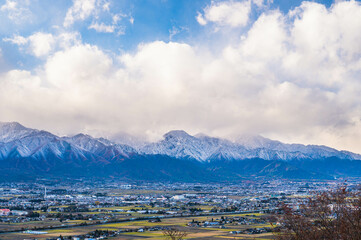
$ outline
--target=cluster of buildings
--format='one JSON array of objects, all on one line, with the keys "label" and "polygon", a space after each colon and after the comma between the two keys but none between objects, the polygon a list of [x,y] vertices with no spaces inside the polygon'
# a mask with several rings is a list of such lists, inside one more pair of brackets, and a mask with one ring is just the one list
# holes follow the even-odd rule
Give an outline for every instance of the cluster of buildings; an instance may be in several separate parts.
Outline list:
[{"label": "cluster of buildings", "polygon": [[260,218],[256,218],[256,216],[251,214],[247,214],[245,217],[235,216],[223,216],[219,218],[214,218],[213,217],[211,221],[196,221],[194,220],[188,223],[187,226],[192,227],[206,227],[204,228],[210,227],[214,227],[225,228],[226,223],[229,227],[229,225],[233,226],[238,225],[248,225],[261,224],[265,224],[268,222],[264,219]]},{"label": "cluster of buildings", "polygon": [[[71,220],[84,220],[89,224],[114,222],[124,219],[147,219],[183,216],[216,216],[214,221],[189,223],[189,226],[204,227],[223,227],[228,223],[247,225],[262,223],[254,218],[217,218],[217,216],[227,213],[255,212],[266,213],[274,212],[278,210],[280,203],[285,203],[296,209],[315,191],[322,191],[337,187],[341,183],[334,181],[310,181],[252,180],[248,180],[235,184],[165,183],[126,183],[109,180],[109,182],[84,180],[54,181],[44,179],[34,183],[0,183],[0,222],[7,222],[12,223],[30,221],[46,221],[53,222],[51,226],[68,226]],[[356,188],[358,181],[348,183],[351,188]],[[250,229],[249,232],[267,231],[267,229]]]},{"label": "cluster of buildings", "polygon": [[24,216],[28,214],[28,212],[26,211],[15,210],[5,209],[0,209],[0,216],[7,216],[11,215],[16,216]]},{"label": "cluster of buildings", "polygon": [[269,227],[264,227],[262,228],[249,228],[244,230],[234,231],[230,231],[231,234],[258,234],[270,232],[273,230]]}]

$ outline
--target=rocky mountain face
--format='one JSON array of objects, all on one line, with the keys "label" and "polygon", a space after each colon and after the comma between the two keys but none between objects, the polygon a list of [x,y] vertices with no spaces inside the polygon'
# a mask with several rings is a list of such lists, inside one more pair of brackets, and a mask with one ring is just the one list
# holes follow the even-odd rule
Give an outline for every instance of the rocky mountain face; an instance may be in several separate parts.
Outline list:
[{"label": "rocky mountain face", "polygon": [[134,140],[127,142],[123,139],[121,144],[102,138],[94,138],[88,135],[80,134],[70,137],[59,137],[49,132],[27,128],[18,123],[0,123],[0,161],[2,165],[0,172],[3,180],[13,178],[18,179],[39,177],[43,176],[54,177],[66,176],[71,177],[117,177],[132,180],[171,181],[237,181],[251,177],[308,178],[328,178],[354,176],[361,176],[361,155],[345,151],[340,151],[324,146],[293,144],[286,144],[258,136],[249,136],[233,141],[201,135],[192,136],[181,130],[167,132],[162,140],[152,143],[134,144]]}]

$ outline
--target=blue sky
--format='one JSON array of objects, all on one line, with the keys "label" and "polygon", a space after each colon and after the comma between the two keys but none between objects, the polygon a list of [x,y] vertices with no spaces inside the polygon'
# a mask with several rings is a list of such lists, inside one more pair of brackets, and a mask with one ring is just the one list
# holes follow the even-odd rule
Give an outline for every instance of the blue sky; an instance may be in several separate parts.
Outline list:
[{"label": "blue sky", "polygon": [[233,139],[245,134],[260,135],[288,142],[296,142],[308,144],[322,144],[361,153],[361,81],[361,1],[219,0],[215,1],[187,0],[142,0],[0,0],[0,121],[17,121],[30,127],[48,130],[60,135],[66,135],[82,132],[97,136],[110,137],[125,133],[146,138],[150,140],[160,139],[165,132],[175,129],[182,129],[192,134],[202,133]]},{"label": "blue sky", "polygon": [[[175,41],[193,43],[199,40],[199,38],[217,38],[217,35],[209,32],[209,28],[205,28],[198,24],[196,19],[197,13],[212,2],[208,0],[187,1],[169,0],[124,0],[122,1],[103,1],[102,4],[109,3],[109,11],[104,11],[100,10],[96,17],[92,15],[81,21],[75,21],[71,27],[65,29],[79,32],[83,42],[96,45],[107,51],[111,51],[117,53],[124,51],[133,51],[137,47],[139,43],[159,40],[162,41]],[[23,9],[16,21],[10,17],[11,12],[6,10],[0,11],[0,34],[1,38],[8,38],[15,35],[28,36],[36,32],[45,32],[56,33],[60,31],[64,31],[63,22],[68,10],[74,3],[70,0],[59,1],[55,0],[29,0],[27,4],[22,1],[18,1],[17,7]],[[17,67],[21,67],[26,69],[30,69],[42,62],[39,59],[26,55],[19,51],[18,47],[9,42],[0,41],[0,46],[3,50],[3,54],[5,62],[1,69],[6,70]],[[116,14],[120,14],[122,19],[117,23],[118,29],[111,33],[106,33],[98,32],[93,29],[89,29],[89,25],[95,21],[111,24],[112,20],[111,17]],[[279,9],[285,13],[294,8],[300,5],[302,1],[275,0],[270,3],[266,3],[268,9]],[[256,19],[263,11],[259,9],[252,9],[252,18]],[[317,2],[329,7],[334,1],[318,0]],[[3,6],[8,2],[5,0],[1,0],[0,5]],[[132,24],[130,21],[131,18],[135,20]],[[116,31],[124,31],[120,34]],[[96,7],[100,9],[101,5]]]}]

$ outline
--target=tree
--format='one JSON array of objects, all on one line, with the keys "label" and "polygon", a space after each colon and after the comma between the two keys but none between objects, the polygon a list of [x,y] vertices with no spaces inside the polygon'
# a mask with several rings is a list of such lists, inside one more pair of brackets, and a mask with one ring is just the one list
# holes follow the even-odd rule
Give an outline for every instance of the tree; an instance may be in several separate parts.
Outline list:
[{"label": "tree", "polygon": [[163,235],[164,235],[166,239],[175,240],[181,240],[188,235],[187,234],[186,232],[171,228],[172,229],[167,229],[163,231]]},{"label": "tree", "polygon": [[35,218],[40,216],[41,215],[37,212],[29,211],[31,212],[28,212],[26,216],[30,218]]},{"label": "tree", "polygon": [[283,240],[318,240],[322,239],[326,240],[354,240],[361,239],[361,197],[360,192],[354,193],[347,191],[346,187],[341,187],[336,190],[316,194],[314,197],[308,199],[306,203],[300,205],[300,209],[296,211],[285,205],[282,208],[284,213],[279,220],[281,224],[280,232],[276,235],[276,239]]}]

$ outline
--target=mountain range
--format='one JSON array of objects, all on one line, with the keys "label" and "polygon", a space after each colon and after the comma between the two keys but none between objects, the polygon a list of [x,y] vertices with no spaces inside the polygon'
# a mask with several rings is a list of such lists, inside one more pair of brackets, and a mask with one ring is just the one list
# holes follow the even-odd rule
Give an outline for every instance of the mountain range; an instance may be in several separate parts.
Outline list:
[{"label": "mountain range", "polygon": [[330,147],[314,145],[288,144],[258,136],[243,136],[235,141],[207,136],[202,134],[192,136],[181,130],[177,130],[166,133],[161,141],[139,144],[132,138],[127,142],[124,137],[121,141],[113,141],[103,138],[95,138],[85,134],[79,134],[68,137],[60,137],[46,131],[28,128],[16,122],[0,123],[0,180],[23,180],[44,177],[60,178],[65,177],[77,178],[82,177],[102,178],[108,177],[134,181],[170,181],[203,182],[238,181],[251,178],[275,178],[302,179],[326,179],[354,177],[361,177],[361,155],[346,151],[339,151]]}]

